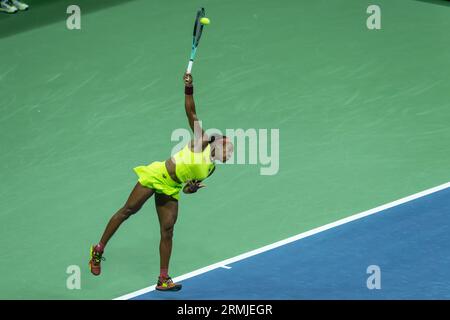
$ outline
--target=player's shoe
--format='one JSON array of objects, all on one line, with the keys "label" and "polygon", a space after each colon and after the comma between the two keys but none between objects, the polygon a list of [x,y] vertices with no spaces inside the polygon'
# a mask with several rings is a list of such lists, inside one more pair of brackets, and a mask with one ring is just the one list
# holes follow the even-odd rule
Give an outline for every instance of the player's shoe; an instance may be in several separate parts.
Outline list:
[{"label": "player's shoe", "polygon": [[12,3],[18,10],[23,11],[27,10],[29,7],[30,6],[26,4],[17,0],[11,0]]},{"label": "player's shoe", "polygon": [[0,4],[0,12],[10,13],[14,13],[18,11],[18,9],[13,5],[12,5],[7,1],[1,1]]},{"label": "player's shoe", "polygon": [[177,291],[181,290],[182,286],[181,284],[174,283],[170,277],[165,278],[159,277],[158,280],[157,284],[155,288],[156,290],[163,291]]},{"label": "player's shoe", "polygon": [[100,275],[101,271],[101,261],[103,261],[106,259],[102,256],[103,252],[96,250],[96,246],[94,245],[92,246],[91,247],[90,254],[91,258],[89,262],[90,270],[92,274],[96,276]]}]

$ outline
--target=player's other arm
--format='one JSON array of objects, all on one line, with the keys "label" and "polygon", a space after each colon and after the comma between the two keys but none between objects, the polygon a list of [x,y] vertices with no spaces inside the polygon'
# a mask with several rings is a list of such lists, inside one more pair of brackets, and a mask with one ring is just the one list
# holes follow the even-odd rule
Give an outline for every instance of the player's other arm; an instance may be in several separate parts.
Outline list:
[{"label": "player's other arm", "polygon": [[204,187],[206,187],[201,181],[197,180],[191,180],[187,182],[183,189],[183,192],[187,194],[190,194],[195,193],[200,189]]}]

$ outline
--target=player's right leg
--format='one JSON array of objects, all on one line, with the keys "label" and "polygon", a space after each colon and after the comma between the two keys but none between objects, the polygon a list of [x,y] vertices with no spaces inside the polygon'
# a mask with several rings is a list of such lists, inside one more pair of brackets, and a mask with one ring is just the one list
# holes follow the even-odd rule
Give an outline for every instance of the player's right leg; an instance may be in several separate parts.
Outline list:
[{"label": "player's right leg", "polygon": [[154,190],[143,186],[138,182],[135,186],[124,206],[121,208],[112,216],[107,225],[100,241],[98,244],[91,247],[91,259],[89,264],[92,274],[97,275],[101,274],[101,261],[104,260],[103,255],[104,248],[110,239],[114,234],[122,223],[132,215],[139,211],[143,204],[154,194]]}]

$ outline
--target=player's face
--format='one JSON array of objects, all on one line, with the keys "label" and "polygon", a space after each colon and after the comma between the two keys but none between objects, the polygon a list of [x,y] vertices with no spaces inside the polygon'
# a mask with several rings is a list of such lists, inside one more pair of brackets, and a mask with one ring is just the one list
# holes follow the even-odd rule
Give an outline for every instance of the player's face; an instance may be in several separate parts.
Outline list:
[{"label": "player's face", "polygon": [[223,147],[222,158],[223,156],[222,162],[225,162],[230,159],[233,153],[234,149],[233,145],[231,142],[227,141],[228,142],[224,142]]},{"label": "player's face", "polygon": [[223,139],[216,144],[215,149],[215,155],[217,160],[219,160],[224,163],[231,158],[232,155],[234,150],[234,147],[232,143],[226,139]]}]

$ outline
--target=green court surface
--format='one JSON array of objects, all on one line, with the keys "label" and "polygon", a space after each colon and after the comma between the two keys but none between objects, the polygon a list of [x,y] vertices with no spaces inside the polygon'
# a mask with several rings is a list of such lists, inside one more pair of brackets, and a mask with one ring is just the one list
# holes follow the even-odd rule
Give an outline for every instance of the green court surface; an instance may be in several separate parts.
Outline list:
[{"label": "green court surface", "polygon": [[[152,1],[78,1],[82,12],[81,30],[66,29],[66,8],[72,1],[46,1],[33,4],[29,12],[0,16],[0,82],[2,97],[0,104],[0,218],[0,299],[110,299],[154,284],[159,270],[159,228],[152,198],[138,214],[125,223],[107,247],[103,275],[93,278],[88,270],[89,246],[98,240],[110,216],[124,203],[137,179],[131,168],[167,158],[176,143],[171,141],[172,130],[189,127],[184,113],[182,76],[189,57],[193,19],[196,9],[204,5],[211,22],[204,32],[193,69],[197,110],[206,128],[280,129],[279,173],[271,176],[260,175],[261,165],[221,165],[198,194],[181,196],[170,274],[174,277],[416,192],[450,181],[450,100],[449,81],[450,59],[450,7],[433,1],[398,0],[270,1],[266,0]],[[382,9],[382,30],[368,30],[366,8],[375,3]],[[67,268],[73,264],[81,267],[81,290],[66,289]]]}]

